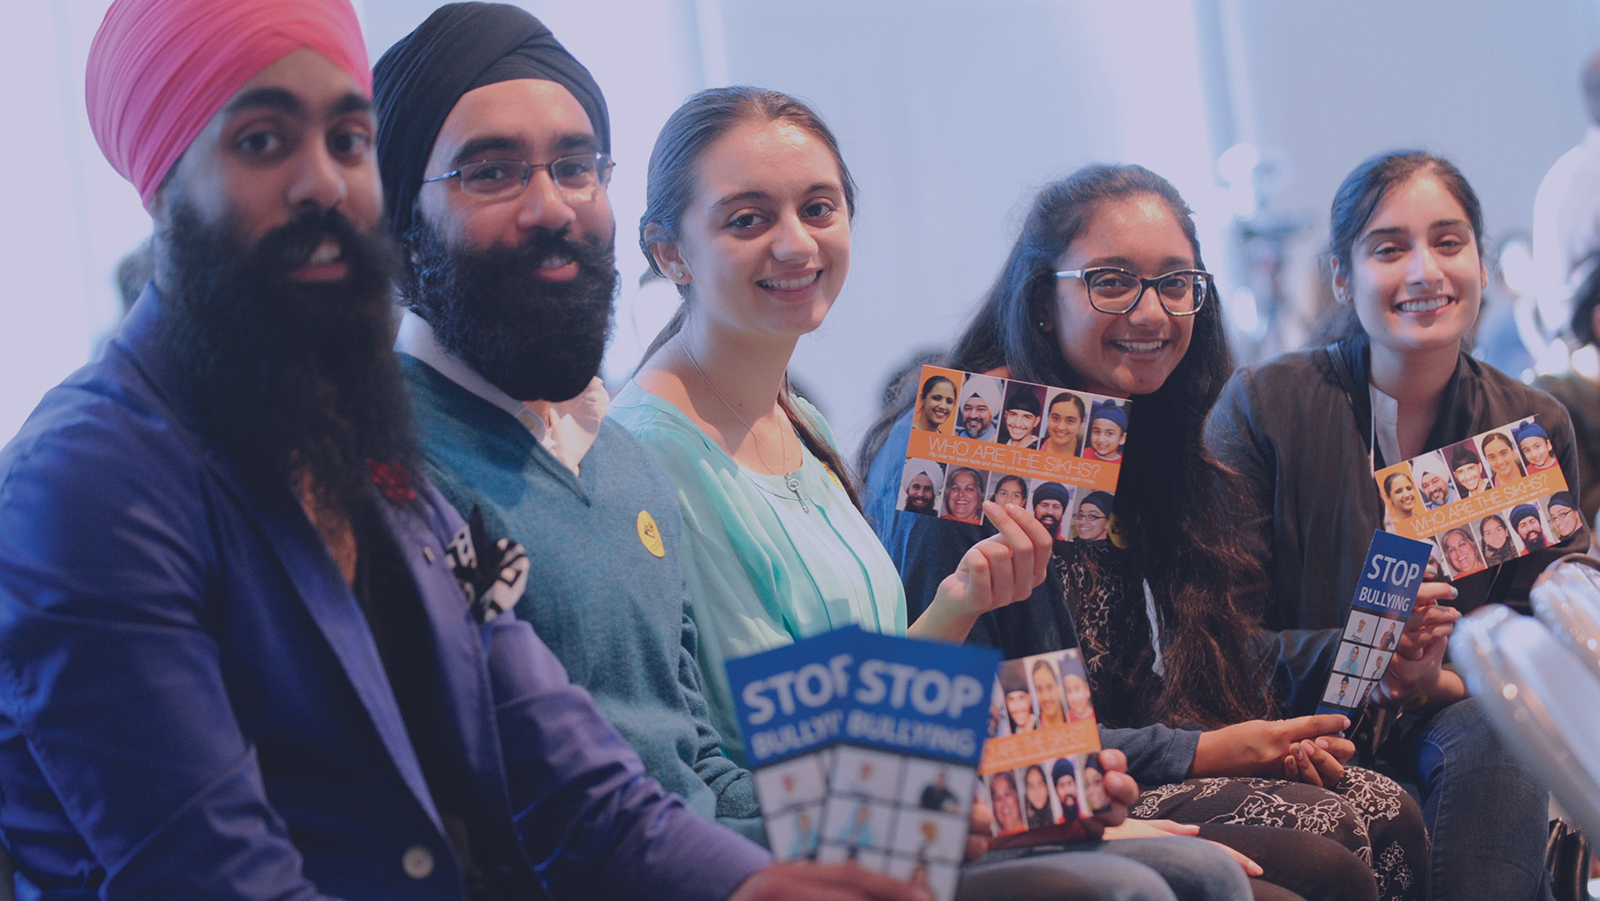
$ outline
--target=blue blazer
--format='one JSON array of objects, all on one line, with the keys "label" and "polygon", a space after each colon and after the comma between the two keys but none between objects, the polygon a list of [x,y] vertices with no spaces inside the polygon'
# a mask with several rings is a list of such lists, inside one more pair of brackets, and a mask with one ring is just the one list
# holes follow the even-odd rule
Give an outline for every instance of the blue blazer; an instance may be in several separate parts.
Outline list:
[{"label": "blue blazer", "polygon": [[[19,897],[192,899],[461,898],[461,876],[360,606],[310,523],[289,494],[263,500],[205,437],[173,361],[156,341],[164,306],[149,287],[103,355],[50,392],[0,457],[0,838],[17,862]],[[758,847],[690,813],[654,781],[527,625],[508,615],[477,625],[443,553],[461,519],[426,485],[419,511],[390,510],[389,525],[423,600],[439,672],[438,741],[460,782],[451,788],[461,814],[491,825],[493,859],[516,862],[502,877],[518,896],[721,898],[769,858]]]}]

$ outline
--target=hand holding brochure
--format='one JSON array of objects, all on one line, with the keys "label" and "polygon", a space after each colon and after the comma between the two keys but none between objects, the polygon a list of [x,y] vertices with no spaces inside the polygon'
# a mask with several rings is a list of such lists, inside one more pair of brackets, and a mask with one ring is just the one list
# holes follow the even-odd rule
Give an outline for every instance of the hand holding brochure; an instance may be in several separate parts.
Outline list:
[{"label": "hand holding brochure", "polygon": [[1355,715],[1387,670],[1410,615],[1425,573],[1432,547],[1429,543],[1404,538],[1385,532],[1375,532],[1360,579],[1317,713],[1343,713],[1355,720]]},{"label": "hand holding brochure", "polygon": [[988,718],[987,691],[999,655],[994,650],[899,638],[847,627],[764,653],[728,661],[727,669],[771,848],[778,860],[854,861],[864,867],[928,887],[940,901],[953,899],[975,791],[976,769]]},{"label": "hand holding brochure", "polygon": [[1101,746],[1086,673],[1079,650],[1071,649],[1001,662],[995,679],[990,710],[990,735],[978,767],[994,817],[993,849],[1082,839],[1086,834],[1080,821],[1110,809],[1098,755]]},{"label": "hand holding brochure", "polygon": [[1392,533],[1435,544],[1441,573],[1454,580],[1569,539],[1585,526],[1546,433],[1530,416],[1373,473],[1386,505],[1385,528]]}]

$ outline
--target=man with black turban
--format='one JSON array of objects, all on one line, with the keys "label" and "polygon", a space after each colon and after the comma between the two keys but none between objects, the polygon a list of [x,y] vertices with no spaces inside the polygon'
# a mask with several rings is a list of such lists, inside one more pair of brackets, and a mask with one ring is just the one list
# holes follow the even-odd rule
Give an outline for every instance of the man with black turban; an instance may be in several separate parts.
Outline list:
[{"label": "man with black turban", "polygon": [[[677,502],[651,454],[627,431],[605,417],[609,397],[597,374],[610,322],[615,279],[612,257],[614,225],[606,192],[608,119],[604,100],[591,76],[534,17],[516,7],[468,2],[442,7],[384,54],[375,68],[375,97],[384,115],[378,141],[380,164],[409,269],[402,291],[407,307],[397,344],[421,429],[427,474],[461,512],[481,515],[491,535],[510,537],[527,548],[538,595],[517,608],[640,755],[649,773],[707,819],[715,818],[759,841],[765,836],[750,774],[723,755],[700,688],[682,554],[682,524]],[[498,172],[490,194],[474,180],[485,165]]]}]

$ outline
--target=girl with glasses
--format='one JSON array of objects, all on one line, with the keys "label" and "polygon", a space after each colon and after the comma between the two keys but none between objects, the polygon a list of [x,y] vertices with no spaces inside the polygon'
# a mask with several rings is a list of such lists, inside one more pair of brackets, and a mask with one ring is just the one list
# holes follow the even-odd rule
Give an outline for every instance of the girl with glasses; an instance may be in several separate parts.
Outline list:
[{"label": "girl with glasses", "polygon": [[[1101,724],[1112,727],[1106,744],[1128,750],[1144,783],[1155,783],[1137,813],[1192,822],[1286,822],[1258,815],[1266,806],[1331,815],[1286,819],[1320,835],[1264,828],[1226,841],[1253,842],[1251,855],[1279,855],[1268,871],[1310,897],[1371,897],[1381,885],[1385,898],[1417,897],[1427,857],[1420,812],[1397,785],[1371,772],[1342,766],[1355,747],[1334,734],[1345,725],[1341,716],[1280,720],[1269,678],[1252,646],[1266,576],[1239,540],[1233,505],[1214,492],[1228,475],[1202,448],[1205,414],[1232,369],[1218,300],[1204,269],[1190,211],[1169,182],[1138,166],[1090,166],[1040,191],[999,276],[958,339],[946,366],[1112,396],[1128,397],[1118,490],[1099,507],[1081,504],[1077,513],[1108,514],[1106,539],[1056,542],[1046,581],[1027,601],[982,616],[968,640],[998,647],[1008,659],[1080,646]],[[923,528],[892,512],[910,421],[909,397],[878,426],[889,435],[880,448],[868,447],[867,510],[900,568],[913,616],[955,549],[983,537],[982,527],[957,527],[960,538]],[[1128,272],[1097,294],[1096,267]],[[1338,782],[1342,795],[1318,786]]]},{"label": "girl with glasses", "polygon": [[[1477,195],[1454,164],[1421,151],[1399,151],[1371,157],[1346,176],[1333,200],[1328,250],[1334,294],[1349,320],[1340,340],[1239,371],[1223,389],[1207,428],[1208,448],[1243,477],[1246,493],[1242,532],[1247,550],[1267,563],[1272,598],[1264,617],[1271,628],[1303,630],[1281,634],[1271,662],[1280,673],[1315,673],[1319,656],[1335,645],[1374,530],[1382,527],[1385,504],[1371,473],[1432,450],[1455,446],[1468,481],[1487,482],[1471,437],[1536,414],[1570,480],[1577,474],[1573,434],[1566,412],[1552,399],[1471,357],[1462,346],[1479,313],[1487,272],[1481,255],[1482,215]],[[1525,779],[1456,675],[1440,666],[1457,611],[1499,601],[1527,610],[1530,582],[1548,563],[1569,548],[1539,551],[1486,570],[1468,532],[1445,535],[1452,566],[1470,573],[1449,583],[1426,583],[1376,699],[1410,710],[1378,752],[1378,759],[1420,784],[1432,840],[1431,897],[1458,899],[1539,898],[1546,829],[1546,795]]]},{"label": "girl with glasses", "polygon": [[[917,617],[908,621],[903,589],[892,562],[863,518],[829,430],[815,408],[791,392],[784,375],[798,339],[820,326],[843,285],[850,258],[854,187],[831,132],[805,104],[777,92],[740,87],[702,91],[669,118],[651,155],[640,243],[654,270],[677,284],[684,303],[611,406],[610,415],[639,436],[674,483],[686,518],[684,561],[700,641],[698,655],[712,717],[731,756],[743,757],[724,661],[847,625],[961,641],[981,613],[1025,597],[1043,578],[1052,538],[1026,511],[972,499],[1000,532],[958,554]],[[1055,855],[1070,860],[1051,867],[1043,859],[976,865],[963,876],[961,897],[1010,897],[1033,880],[1066,888],[1087,877],[1099,887],[1127,882],[1137,897],[1171,898],[1174,892],[1154,871],[1121,855],[1092,852]],[[1232,897],[1246,888],[1237,862],[1198,842],[1116,843],[1159,862],[1175,854],[1194,866],[1198,881],[1183,883],[1185,897]],[[1106,774],[1120,802],[1137,792],[1123,772]],[[1012,814],[996,803],[1001,821]]]}]

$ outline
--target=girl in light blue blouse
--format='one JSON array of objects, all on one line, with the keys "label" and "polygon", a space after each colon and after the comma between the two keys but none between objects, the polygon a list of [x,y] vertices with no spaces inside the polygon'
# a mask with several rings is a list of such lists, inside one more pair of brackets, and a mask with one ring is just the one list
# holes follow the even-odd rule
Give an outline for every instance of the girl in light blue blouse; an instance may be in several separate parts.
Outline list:
[{"label": "girl in light blue blouse", "polygon": [[641,244],[654,269],[678,285],[685,301],[612,405],[610,414],[645,441],[677,488],[686,524],[685,560],[701,641],[700,658],[713,718],[732,757],[742,757],[723,662],[853,623],[876,631],[962,641],[981,612],[1024,598],[1043,578],[1052,543],[1045,529],[1017,505],[984,504],[1001,533],[971,550],[918,621],[907,624],[903,589],[897,570],[861,513],[828,427],[814,408],[789,390],[785,373],[798,338],[820,326],[848,274],[854,187],[830,134],[809,109],[784,95],[750,89],[724,89],[693,99],[667,124],[652,156]]},{"label": "girl in light blue blouse", "polygon": [[[724,662],[846,625],[960,642],[983,612],[1026,598],[1044,577],[1053,541],[1047,530],[1016,504],[983,503],[984,514],[999,530],[967,552],[919,619],[907,624],[904,590],[896,568],[862,514],[827,425],[812,406],[789,391],[785,373],[799,337],[820,326],[848,274],[854,187],[832,135],[809,108],[786,95],[749,88],[723,88],[697,94],[667,122],[651,156],[640,243],[654,271],[677,285],[684,302],[608,413],[650,447],[677,490],[685,523],[684,562],[701,642],[699,652],[707,699],[730,756],[743,759]],[[1075,853],[1059,864],[1035,857],[1025,863],[1057,884],[1069,873],[1138,897],[1212,898],[1249,896],[1238,864],[1215,848],[1186,838],[1112,842],[1118,854]],[[965,874],[962,897],[1012,896],[1019,887],[1019,862],[987,864]],[[1138,792],[1113,750],[1121,798],[1124,804]],[[985,877],[997,880],[994,893],[977,892]]]}]

